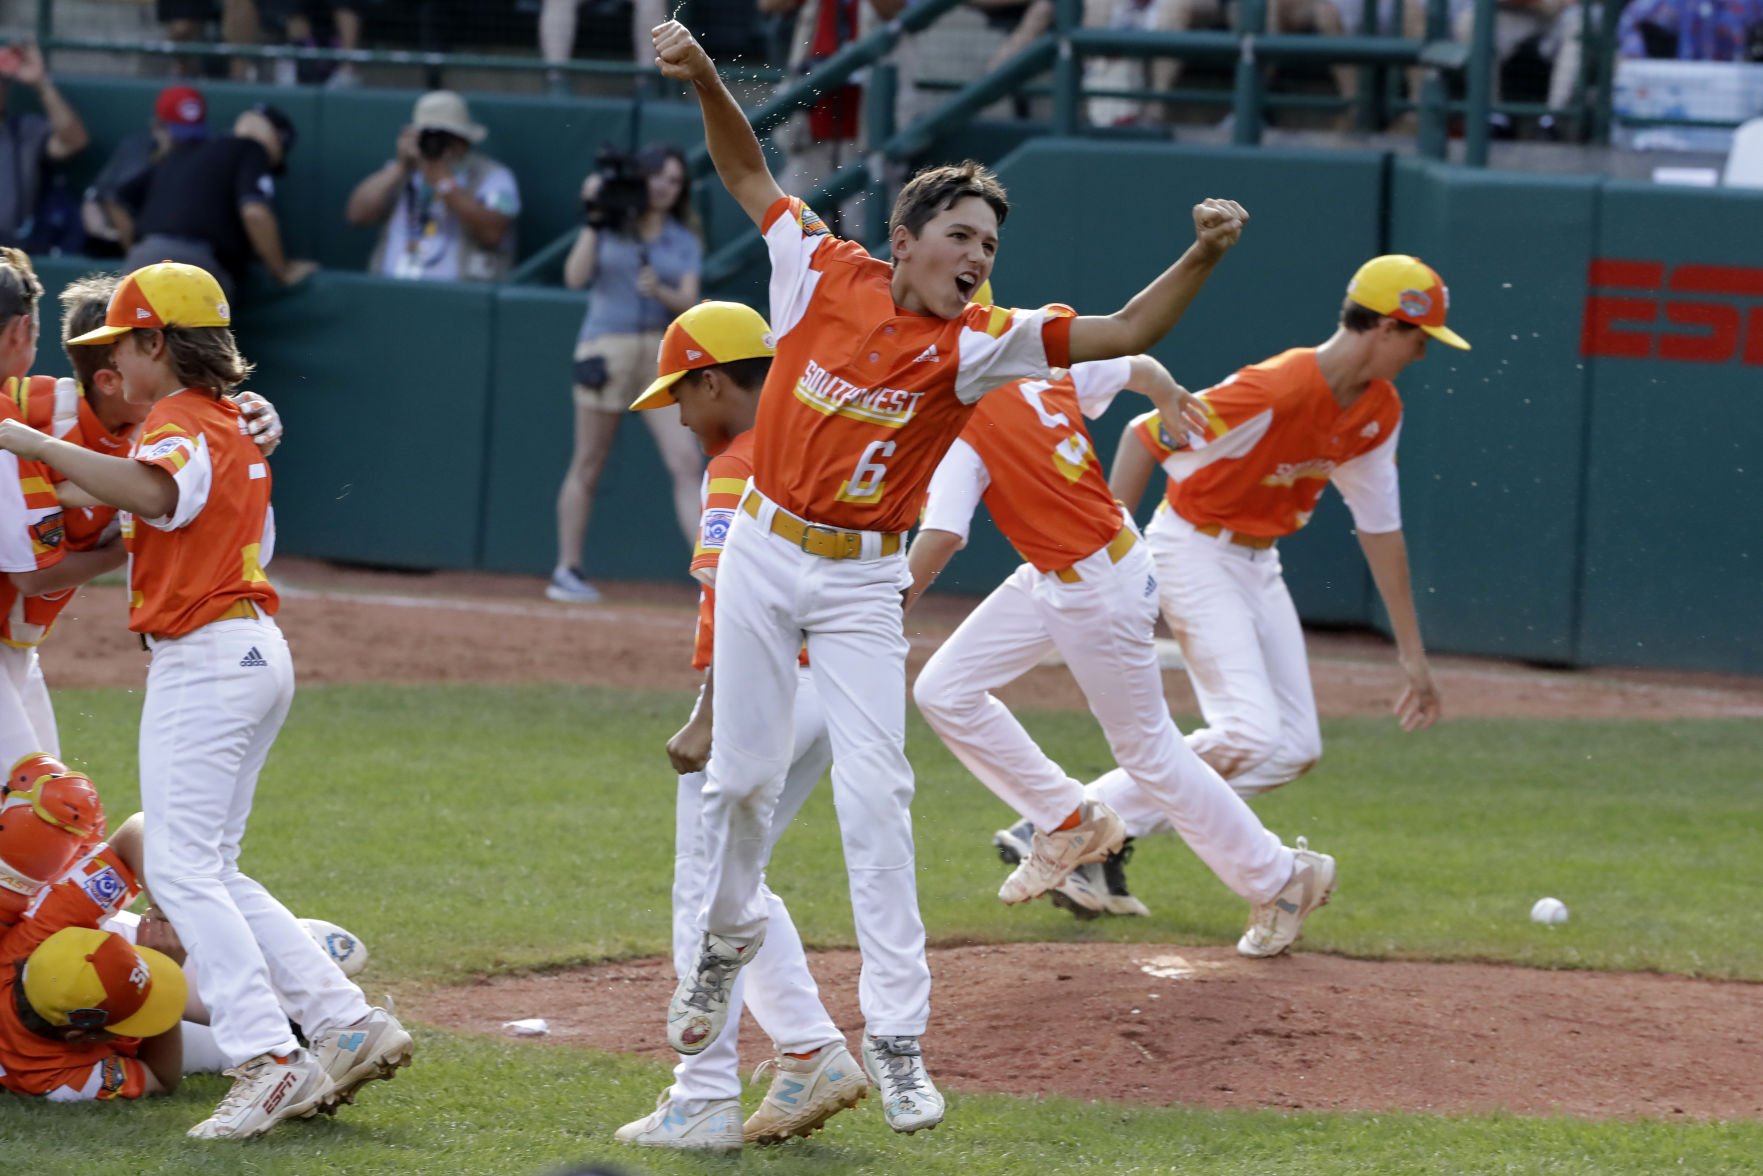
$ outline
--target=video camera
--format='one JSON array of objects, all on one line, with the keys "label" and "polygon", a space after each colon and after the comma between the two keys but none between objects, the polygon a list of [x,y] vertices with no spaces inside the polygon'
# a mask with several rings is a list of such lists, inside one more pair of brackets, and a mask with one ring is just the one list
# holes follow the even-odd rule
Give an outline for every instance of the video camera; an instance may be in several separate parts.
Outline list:
[{"label": "video camera", "polygon": [[637,218],[647,209],[649,200],[647,171],[638,158],[608,145],[602,147],[595,155],[595,172],[601,181],[598,191],[592,198],[584,199],[584,223],[595,230],[629,231]]}]

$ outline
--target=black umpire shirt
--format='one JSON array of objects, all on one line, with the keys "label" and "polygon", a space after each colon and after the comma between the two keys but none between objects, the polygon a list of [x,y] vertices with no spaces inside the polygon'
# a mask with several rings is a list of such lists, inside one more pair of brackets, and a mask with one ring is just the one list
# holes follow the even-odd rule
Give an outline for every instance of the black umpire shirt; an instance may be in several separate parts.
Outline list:
[{"label": "black umpire shirt", "polygon": [[136,226],[136,240],[156,234],[206,242],[237,285],[245,282],[253,252],[240,213],[241,206],[254,202],[269,203],[275,190],[268,153],[258,141],[227,135],[171,152],[152,171],[123,185],[117,193],[125,205],[138,202],[141,209]]}]

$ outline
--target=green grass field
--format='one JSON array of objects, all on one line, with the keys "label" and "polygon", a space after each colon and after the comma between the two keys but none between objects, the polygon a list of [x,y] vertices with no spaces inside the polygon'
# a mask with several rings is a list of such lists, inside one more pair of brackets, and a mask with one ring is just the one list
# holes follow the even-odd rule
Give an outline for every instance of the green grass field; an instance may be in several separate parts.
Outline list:
[{"label": "green grass field", "polygon": [[[566,1162],[607,1159],[629,1172],[926,1172],[1489,1173],[1738,1172],[1763,1170],[1763,1125],[1472,1117],[1218,1112],[956,1095],[945,1127],[918,1137],[893,1137],[871,1104],[810,1140],[718,1159],[626,1151],[609,1142],[611,1130],[650,1108],[667,1072],[649,1061],[423,1030],[417,1065],[333,1121],[291,1125],[248,1145],[196,1145],[181,1134],[224,1093],[224,1079],[193,1079],[174,1097],[134,1106],[48,1106],[0,1096],[0,1175],[39,1176],[180,1173],[542,1174]],[[1422,736],[1401,737],[1390,722],[1329,723],[1327,759],[1308,781],[1256,803],[1269,826],[1342,858],[1342,893],[1306,934],[1306,948],[1366,957],[1506,960],[1541,967],[1644,969],[1763,981],[1763,950],[1751,912],[1763,885],[1763,725],[1741,721],[1650,723],[1455,722]],[[409,982],[664,951],[674,786],[660,749],[690,701],[680,694],[540,687],[321,687],[303,690],[261,786],[245,864],[300,913],[335,919],[371,946],[370,994]],[[1134,887],[1154,905],[1153,918],[1081,925],[1045,904],[1007,912],[993,898],[999,870],[987,840],[1007,813],[917,725],[912,730],[921,897],[932,940],[1096,939],[1226,942],[1240,930],[1242,907],[1174,841],[1148,846],[1134,863]],[[836,834],[825,788],[787,837],[770,876],[813,945],[852,943]],[[58,696],[64,747],[99,783],[114,818],[132,811],[137,692],[89,691]],[[1109,767],[1106,748],[1088,715],[1040,714],[1029,724],[1079,777]],[[1548,930],[1525,919],[1531,901],[1548,892],[1569,902],[1573,922]]]}]

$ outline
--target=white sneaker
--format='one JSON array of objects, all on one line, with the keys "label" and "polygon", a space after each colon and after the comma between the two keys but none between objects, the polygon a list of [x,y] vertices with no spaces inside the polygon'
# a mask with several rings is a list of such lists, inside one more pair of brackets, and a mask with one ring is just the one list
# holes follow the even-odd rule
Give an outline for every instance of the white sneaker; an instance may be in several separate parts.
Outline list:
[{"label": "white sneaker", "polygon": [[695,1056],[717,1039],[725,1024],[733,981],[738,971],[756,955],[763,942],[763,933],[745,943],[706,932],[692,971],[680,981],[669,1005],[667,1030],[670,1047],[682,1054]]},{"label": "white sneaker", "polygon": [[599,603],[603,597],[598,589],[583,579],[577,571],[569,568],[557,568],[553,573],[545,592],[547,598],[553,601],[569,603]]},{"label": "white sneaker", "polygon": [[696,1114],[687,1114],[683,1107],[672,1102],[670,1089],[659,1097],[655,1111],[618,1129],[614,1137],[619,1142],[643,1147],[719,1151],[737,1151],[743,1146],[739,1099],[706,1100]]},{"label": "white sneaker", "polygon": [[924,1066],[918,1038],[907,1036],[882,1037],[866,1036],[862,1048],[864,1069],[881,1094],[886,1121],[893,1131],[908,1133],[937,1126],[944,1118],[945,1100],[932,1083]]},{"label": "white sneaker", "polygon": [[409,1065],[413,1054],[413,1039],[396,1018],[385,1009],[374,1007],[368,1016],[347,1027],[331,1031],[313,1043],[313,1053],[332,1084],[333,1090],[324,1100],[321,1110],[333,1113],[340,1104],[353,1103],[357,1090],[368,1082],[394,1078],[398,1068]]},{"label": "white sneaker", "polygon": [[263,1134],[285,1119],[312,1117],[331,1090],[330,1079],[309,1051],[299,1049],[283,1057],[265,1053],[223,1073],[235,1080],[231,1089],[210,1117],[189,1130],[189,1137],[207,1139],[243,1139]]},{"label": "white sneaker", "polygon": [[1305,838],[1299,837],[1294,852],[1294,871],[1286,886],[1271,901],[1252,907],[1249,925],[1236,946],[1240,955],[1258,958],[1273,957],[1285,951],[1300,937],[1307,915],[1328,902],[1336,886],[1336,862],[1331,856],[1310,851]]},{"label": "white sneaker", "polygon": [[1036,830],[1033,836],[1031,853],[1006,880],[999,890],[999,899],[1008,905],[1026,902],[1064,884],[1073,870],[1084,864],[1101,861],[1120,847],[1125,837],[1125,827],[1120,817],[1105,803],[1094,799],[1084,801],[1080,809],[1080,824],[1068,830],[1047,832]]},{"label": "white sneaker", "polygon": [[868,1087],[862,1071],[843,1043],[830,1043],[808,1058],[796,1058],[781,1054],[761,1064],[754,1074],[754,1082],[768,1068],[773,1071],[773,1081],[760,1107],[746,1121],[743,1131],[745,1142],[759,1144],[778,1143],[794,1136],[809,1137],[839,1111],[853,1107],[865,1097]]}]

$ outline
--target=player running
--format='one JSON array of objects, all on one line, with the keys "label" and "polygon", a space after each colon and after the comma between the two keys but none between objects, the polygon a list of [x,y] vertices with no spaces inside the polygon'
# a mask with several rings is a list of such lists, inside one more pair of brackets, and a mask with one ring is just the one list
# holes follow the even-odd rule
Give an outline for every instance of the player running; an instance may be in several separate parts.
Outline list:
[{"label": "player running", "polygon": [[1179,260],[1115,315],[1079,318],[1062,306],[1021,313],[968,302],[992,269],[1008,201],[994,178],[976,163],[926,170],[902,189],[890,222],[891,265],[830,234],[814,211],[779,189],[742,111],[689,31],[671,20],[653,30],[658,65],[668,77],[691,84],[701,106],[710,155],[726,188],[763,234],[771,257],[770,306],[778,347],[756,423],[753,489],[742,499],[719,571],[715,661],[720,677],[742,687],[718,700],[703,816],[709,886],[699,959],[669,1003],[669,1041],[679,1050],[708,1046],[726,1018],[729,984],[762,943],[767,916],[759,885],[772,815],[791,758],[797,652],[806,639],[833,746],[835,787],[866,805],[864,818],[847,825],[872,870],[850,863],[866,1017],[863,1059],[893,1129],[909,1133],[940,1122],[944,1105],[925,1069],[919,1039],[928,1021],[930,984],[917,901],[909,809],[914,777],[905,756],[905,643],[901,596],[910,585],[903,535],[916,520],[929,475],[983,393],[1014,378],[1045,376],[1055,365],[1141,352],[1171,328],[1240,232],[1247,213],[1230,201],[1208,201],[1194,209],[1198,238]]},{"label": "player running", "polygon": [[[1320,346],[1297,348],[1244,368],[1203,394],[1210,419],[1191,444],[1162,427],[1155,413],[1135,420],[1120,445],[1109,485],[1122,502],[1138,502],[1156,463],[1169,474],[1166,494],[1145,534],[1158,572],[1163,615],[1180,644],[1206,725],[1188,735],[1188,744],[1243,796],[1255,796],[1299,778],[1318,762],[1322,742],[1300,623],[1284,582],[1276,542],[1306,524],[1327,482],[1337,486],[1352,513],[1358,540],[1388,615],[1406,682],[1393,707],[1404,732],[1429,728],[1442,713],[1417,621],[1401,517],[1396,455],[1403,408],[1393,382],[1408,365],[1424,358],[1429,337],[1465,351],[1469,344],[1445,324],[1449,291],[1436,272],[1411,255],[1383,255],[1364,264],[1352,277],[1334,334]],[[1116,770],[1092,785],[1092,793],[1117,806],[1134,837],[1169,829],[1169,823],[1138,796],[1125,772]]]},{"label": "player running", "polygon": [[[352,1097],[356,1088],[409,1061],[412,1039],[387,1011],[371,1008],[281,904],[237,866],[256,781],[293,698],[293,670],[286,643],[272,618],[279,600],[264,571],[274,547],[269,468],[249,438],[238,407],[224,396],[250,372],[231,335],[229,309],[214,277],[195,266],[167,262],[138,269],[119,284],[101,328],[68,341],[73,345],[111,344],[128,400],[152,405],[129,457],[107,456],[46,435],[15,419],[0,420],[0,449],[53,466],[70,479],[61,501],[100,501],[129,512],[122,527],[129,552],[130,624],[152,651],[141,723],[139,754],[146,866],[157,901],[177,928],[198,968],[200,991],[235,1083],[214,1114],[189,1132],[196,1138],[246,1138]],[[309,1052],[292,1035],[278,992],[315,1044]]]},{"label": "player running", "polygon": [[[756,311],[734,302],[702,302],[675,319],[663,336],[656,379],[630,407],[637,412],[679,403],[681,423],[695,434],[707,455],[699,536],[689,570],[703,584],[692,665],[705,675],[690,721],[667,742],[668,757],[679,774],[672,911],[674,962],[682,978],[697,961],[705,885],[701,816],[706,763],[713,757],[715,585],[718,563],[733,517],[752,474],[753,422],[773,352],[768,325]],[[737,1025],[743,1000],[775,1043],[772,1086],[761,1106],[743,1125],[740,1114],[741,1085],[734,1024],[701,1052],[684,1056],[654,1112],[619,1129],[619,1141],[649,1147],[724,1151],[811,1134],[842,1109],[856,1105],[867,1093],[867,1083],[820,999],[797,931],[783,901],[761,882],[769,932],[754,959],[730,987],[729,1015]],[[833,759],[814,679],[802,664],[794,704],[792,757],[775,813],[767,849],[781,836]]]},{"label": "player running", "polygon": [[[914,600],[965,543],[973,513],[983,499],[1000,529],[1027,561],[966,618],[924,667],[913,688],[921,712],[952,752],[991,790],[1036,827],[1029,848],[998,893],[1005,904],[1023,903],[1064,885],[1073,870],[1117,850],[1124,830],[1118,818],[1049,758],[994,693],[1057,650],[1082,688],[1119,764],[1131,772],[1132,800],[1163,817],[1227,886],[1253,904],[1249,925],[1237,948],[1245,955],[1266,956],[1281,953],[1297,938],[1308,915],[1327,900],[1335,885],[1335,861],[1327,855],[1284,847],[1224,781],[1186,746],[1168,711],[1153,636],[1157,607],[1157,579],[1136,527],[1108,490],[1082,417],[1099,417],[1124,388],[1143,390],[1169,419],[1203,427],[1203,409],[1154,358],[1143,356],[1077,365],[1054,379],[1017,381],[986,397],[935,472],[919,536],[911,552]],[[1095,833],[1067,815],[1088,808],[1105,813],[1105,832]]]}]

